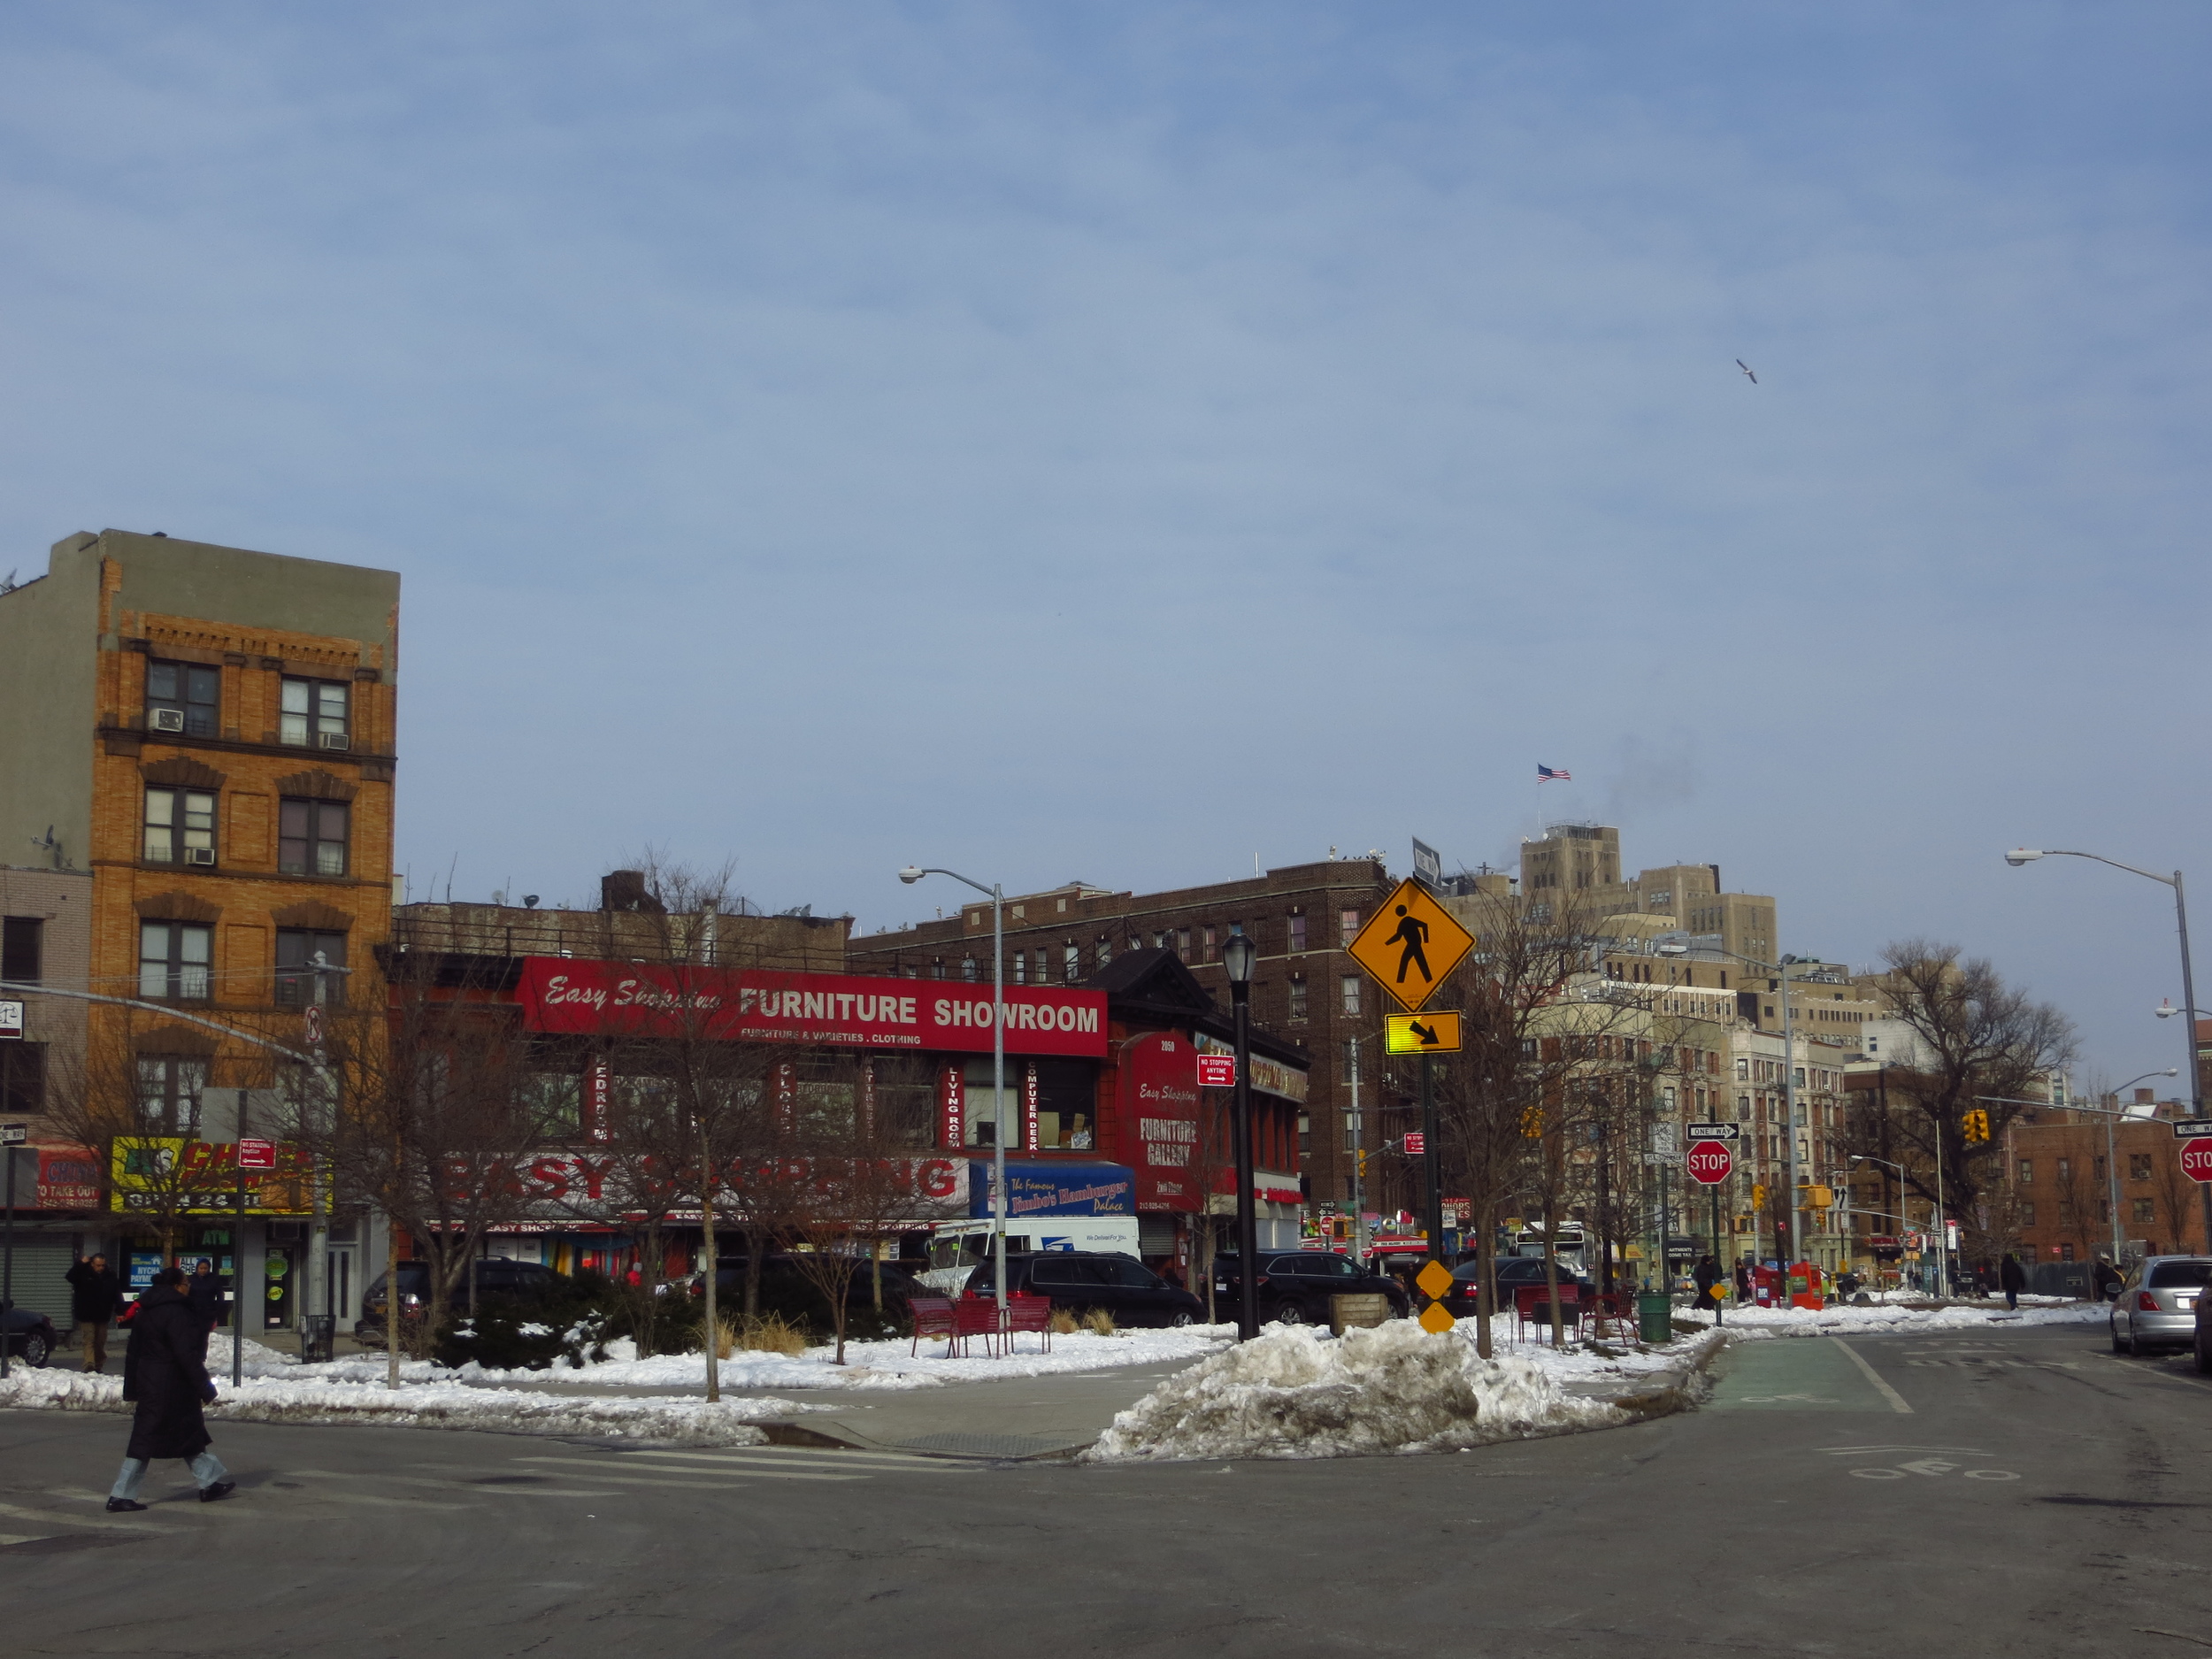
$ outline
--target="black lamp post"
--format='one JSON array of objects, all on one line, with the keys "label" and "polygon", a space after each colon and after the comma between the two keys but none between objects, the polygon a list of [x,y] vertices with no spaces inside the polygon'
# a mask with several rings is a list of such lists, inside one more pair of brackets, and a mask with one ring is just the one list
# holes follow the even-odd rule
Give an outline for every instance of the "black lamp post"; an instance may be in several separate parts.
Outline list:
[{"label": "black lamp post", "polygon": [[1240,1341],[1253,1340],[1260,1333],[1256,1286],[1256,1233],[1249,1080],[1249,981],[1257,952],[1253,941],[1240,931],[1232,933],[1223,946],[1223,959],[1231,989],[1234,1020],[1235,1079],[1233,1106],[1238,1246],[1240,1257],[1238,1326]]}]

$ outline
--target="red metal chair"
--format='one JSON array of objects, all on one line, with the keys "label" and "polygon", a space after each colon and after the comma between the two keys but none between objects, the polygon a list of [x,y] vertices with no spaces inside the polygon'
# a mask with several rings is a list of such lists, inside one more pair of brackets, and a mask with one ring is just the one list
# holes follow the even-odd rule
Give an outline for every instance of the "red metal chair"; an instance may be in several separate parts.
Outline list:
[{"label": "red metal chair", "polygon": [[1013,1335],[1024,1333],[1037,1333],[1042,1335],[1042,1351],[1050,1352],[1052,1305],[1049,1297],[1018,1294],[1009,1297],[1008,1317],[1005,1332],[1008,1351],[1011,1351]]},{"label": "red metal chair", "polygon": [[949,1298],[913,1297],[908,1300],[913,1323],[913,1340],[910,1348],[910,1355],[918,1353],[919,1340],[926,1337],[932,1340],[944,1338],[950,1345],[957,1337],[953,1302]]}]

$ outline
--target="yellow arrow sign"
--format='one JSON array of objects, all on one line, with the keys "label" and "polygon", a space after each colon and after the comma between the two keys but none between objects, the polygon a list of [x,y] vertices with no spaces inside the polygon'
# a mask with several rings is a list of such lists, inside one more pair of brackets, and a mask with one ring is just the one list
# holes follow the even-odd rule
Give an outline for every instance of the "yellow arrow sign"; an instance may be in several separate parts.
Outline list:
[{"label": "yellow arrow sign", "polygon": [[1473,947],[1475,938],[1418,883],[1407,879],[1362,928],[1348,948],[1350,955],[1408,1011],[1417,1011]]},{"label": "yellow arrow sign", "polygon": [[1386,1049],[1388,1054],[1455,1053],[1462,1051],[1462,1013],[1456,1010],[1436,1010],[1426,1013],[1387,1016],[1386,1021]]}]

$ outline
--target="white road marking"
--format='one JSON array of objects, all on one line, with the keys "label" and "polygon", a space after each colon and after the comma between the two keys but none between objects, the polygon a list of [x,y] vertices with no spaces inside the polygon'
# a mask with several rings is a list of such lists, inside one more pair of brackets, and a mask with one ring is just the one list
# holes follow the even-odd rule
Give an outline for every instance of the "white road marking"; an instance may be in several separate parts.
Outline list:
[{"label": "white road marking", "polygon": [[[538,1486],[477,1486],[463,1481],[360,1471],[288,1471],[303,1480],[331,1479],[351,1480],[376,1480],[440,1489],[457,1496],[481,1495],[549,1496],[569,1498],[586,1498],[614,1495],[603,1491],[555,1489]],[[455,1507],[426,1505],[421,1507]]]},{"label": "white road marking", "polygon": [[142,1518],[128,1521],[109,1519],[103,1517],[81,1517],[58,1514],[0,1502],[0,1514],[68,1529],[89,1528],[148,1533],[167,1533],[173,1530],[157,1522]]},{"label": "white road marking", "polygon": [[1879,1376],[1867,1361],[1839,1337],[1831,1337],[1831,1340],[1849,1357],[1872,1385],[1889,1402],[1895,1412],[1901,1414],[1911,1414],[1914,1409],[1885,1380]]}]

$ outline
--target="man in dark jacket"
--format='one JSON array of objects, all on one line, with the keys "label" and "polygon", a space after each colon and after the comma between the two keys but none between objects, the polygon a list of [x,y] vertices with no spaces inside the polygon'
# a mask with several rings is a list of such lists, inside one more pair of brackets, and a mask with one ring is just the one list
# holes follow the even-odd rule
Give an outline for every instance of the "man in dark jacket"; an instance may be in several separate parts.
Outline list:
[{"label": "man in dark jacket", "polygon": [[195,1316],[201,1320],[204,1330],[211,1333],[219,1323],[222,1310],[222,1295],[219,1275],[214,1272],[212,1262],[208,1258],[200,1258],[187,1287],[187,1293]]},{"label": "man in dark jacket", "polygon": [[122,1301],[120,1282],[102,1255],[95,1255],[88,1259],[80,1259],[64,1276],[72,1287],[72,1313],[73,1324],[85,1336],[88,1355],[83,1369],[88,1372],[100,1372],[105,1364],[108,1327]]},{"label": "man in dark jacket", "polygon": [[123,1398],[136,1407],[127,1452],[106,1506],[111,1512],[144,1509],[135,1497],[152,1458],[188,1459],[204,1502],[219,1501],[235,1488],[211,1450],[201,1409],[218,1394],[204,1363],[208,1332],[195,1314],[184,1287],[186,1276],[180,1268],[164,1268],[140,1301],[125,1355]]},{"label": "man in dark jacket", "polygon": [[2004,1256],[1999,1270],[2000,1285],[2004,1294],[2008,1310],[2016,1310],[2018,1305],[2017,1297],[2026,1284],[2024,1268],[2014,1254],[2008,1252]]},{"label": "man in dark jacket", "polygon": [[1715,1288],[1723,1281],[1724,1274],[1715,1256],[1709,1253],[1701,1257],[1695,1266],[1694,1276],[1697,1294],[1697,1307],[1703,1311],[1714,1311],[1716,1308]]}]

